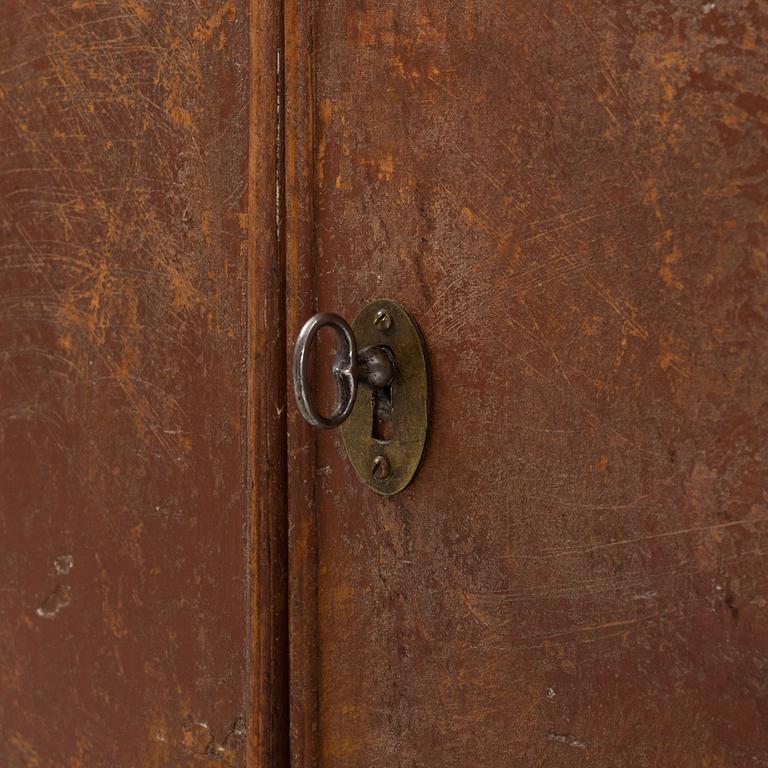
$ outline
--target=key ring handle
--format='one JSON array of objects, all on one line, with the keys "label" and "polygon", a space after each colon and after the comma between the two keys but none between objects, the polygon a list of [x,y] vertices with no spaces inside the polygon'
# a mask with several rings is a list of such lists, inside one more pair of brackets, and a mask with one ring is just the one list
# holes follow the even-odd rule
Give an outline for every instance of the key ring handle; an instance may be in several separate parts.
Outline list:
[{"label": "key ring handle", "polygon": [[[293,379],[297,405],[302,415],[310,425],[320,428],[329,429],[338,426],[349,416],[355,402],[357,391],[357,345],[352,329],[342,317],[334,313],[318,313],[309,319],[302,328],[297,338],[293,363]],[[334,409],[330,416],[324,416],[319,412],[311,392],[308,376],[309,353],[319,331],[323,327],[331,327],[337,336],[336,354],[332,366],[332,373],[336,381],[337,397]]]}]

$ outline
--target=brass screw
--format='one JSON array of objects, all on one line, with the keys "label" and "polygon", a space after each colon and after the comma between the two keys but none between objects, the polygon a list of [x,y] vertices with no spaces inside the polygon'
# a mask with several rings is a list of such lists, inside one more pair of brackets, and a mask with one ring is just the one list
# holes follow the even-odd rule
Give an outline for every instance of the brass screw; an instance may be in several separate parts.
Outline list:
[{"label": "brass screw", "polygon": [[378,455],[373,459],[372,473],[374,478],[378,480],[384,480],[391,474],[391,467],[387,458],[382,455]]},{"label": "brass screw", "polygon": [[388,331],[392,325],[392,317],[388,310],[382,309],[377,312],[374,321],[374,326],[381,331]]}]

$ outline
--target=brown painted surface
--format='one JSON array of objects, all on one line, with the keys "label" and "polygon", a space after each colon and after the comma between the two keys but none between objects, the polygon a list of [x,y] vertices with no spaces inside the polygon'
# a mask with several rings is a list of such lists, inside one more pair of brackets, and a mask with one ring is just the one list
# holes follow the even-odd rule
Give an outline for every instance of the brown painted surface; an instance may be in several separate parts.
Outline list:
[{"label": "brown painted surface", "polygon": [[[6,2],[0,12],[0,306],[0,763],[11,766],[286,765],[286,604],[291,611],[291,747],[294,766],[750,766],[768,763],[765,729],[768,632],[765,553],[766,395],[766,6],[759,2],[392,3],[213,0],[202,3],[80,2]],[[434,374],[434,425],[427,459],[414,485],[394,500],[376,498],[358,482],[336,433],[315,434],[285,404],[285,342],[316,307],[348,315],[379,295],[399,299],[418,317],[428,342]],[[277,110],[278,49],[284,25],[284,117]],[[283,200],[275,199],[275,181],[284,165]],[[290,527],[290,562],[282,548]]]},{"label": "brown painted surface", "polygon": [[[285,567],[269,543],[282,534],[247,491],[264,489],[264,455],[249,454],[248,445],[261,448],[285,426],[264,423],[262,403],[273,409],[280,383],[267,382],[253,362],[282,351],[281,340],[246,322],[274,288],[263,265],[280,268],[275,259],[275,14],[268,4],[238,0],[154,3],[143,0],[3,3],[0,12],[0,308],[0,764],[11,767],[244,765],[248,730],[254,765],[267,765],[275,750],[262,733],[284,740],[262,705],[280,687],[280,608],[269,605]],[[245,684],[249,655],[253,685]],[[249,85],[252,62],[259,74]],[[247,644],[249,606],[253,619]]]},{"label": "brown painted surface", "polygon": [[[765,559],[768,384],[766,225],[767,130],[765,3],[746,0],[647,2],[364,2],[321,0],[308,34],[309,12],[303,5],[287,27],[287,61],[314,65],[287,114],[310,139],[287,133],[301,157],[286,166],[297,190],[309,186],[300,211],[287,208],[288,240],[308,241],[298,217],[314,212],[313,239],[293,277],[308,292],[314,279],[318,307],[352,317],[366,301],[385,295],[403,302],[423,325],[434,372],[434,421],[429,452],[415,484],[393,501],[375,497],[357,479],[336,432],[318,434],[314,475],[294,479],[293,517],[306,523],[293,536],[294,584],[308,596],[317,577],[317,635],[302,603],[293,603],[294,647],[318,645],[317,666],[298,679],[293,707],[306,715],[292,733],[296,765],[351,766],[747,766],[768,764],[768,570]],[[307,468],[305,430],[289,434],[289,461]],[[294,296],[300,307],[290,332],[312,312],[305,295]],[[315,503],[316,551],[306,503]],[[304,114],[310,84],[315,111]]]},{"label": "brown painted surface", "polygon": [[[314,766],[318,755],[317,666],[318,659],[317,595],[317,535],[315,467],[317,434],[292,405],[287,410],[287,476],[286,495],[289,526],[289,622],[290,758],[292,766]],[[285,211],[283,225],[286,266],[286,336],[289,341],[285,365],[289,370],[294,340],[306,319],[316,311],[314,256],[314,154],[313,26],[311,14],[304,0],[286,0],[284,4],[285,67],[284,72],[284,181]]]}]

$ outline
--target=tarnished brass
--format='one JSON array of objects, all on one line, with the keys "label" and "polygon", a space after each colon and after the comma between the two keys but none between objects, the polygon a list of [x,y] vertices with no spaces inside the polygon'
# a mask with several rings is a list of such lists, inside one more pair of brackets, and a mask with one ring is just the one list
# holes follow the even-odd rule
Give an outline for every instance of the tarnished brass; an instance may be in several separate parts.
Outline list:
[{"label": "tarnished brass", "polygon": [[[360,477],[373,490],[383,495],[393,495],[403,490],[413,478],[422,459],[428,431],[430,402],[428,363],[424,343],[417,326],[402,306],[388,299],[380,299],[363,308],[351,327],[342,317],[331,313],[319,313],[310,318],[299,333],[294,353],[293,378],[297,406],[306,420],[318,428],[329,429],[342,425],[342,434],[349,458]],[[324,416],[317,409],[308,376],[309,353],[318,331],[323,326],[330,326],[337,335],[337,351],[331,370],[337,384],[337,399],[331,416]]]},{"label": "tarnished brass", "polygon": [[[366,306],[351,324],[358,347],[384,347],[389,350],[396,366],[396,376],[386,391],[365,387],[360,388],[351,412],[341,427],[344,442],[350,460],[361,479],[376,492],[383,495],[392,495],[401,491],[410,483],[419,467],[425,447],[429,423],[430,401],[428,364],[425,346],[418,327],[401,305],[388,299],[380,299]],[[391,420],[389,439],[377,439],[375,425],[377,398],[386,397],[386,417]]]}]

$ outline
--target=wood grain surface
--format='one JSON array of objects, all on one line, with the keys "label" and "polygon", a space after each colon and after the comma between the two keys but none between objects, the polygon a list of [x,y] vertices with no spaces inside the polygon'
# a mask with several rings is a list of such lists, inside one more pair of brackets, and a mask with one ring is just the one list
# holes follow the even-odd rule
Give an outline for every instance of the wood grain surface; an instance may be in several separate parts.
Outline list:
[{"label": "wood grain surface", "polygon": [[[299,61],[310,56],[314,111],[304,120],[315,140],[299,143],[311,165],[314,242],[301,267],[314,275],[318,308],[352,317],[368,301],[384,295],[402,302],[422,324],[433,364],[435,405],[430,450],[415,484],[393,501],[375,497],[357,479],[336,431],[318,435],[313,477],[317,532],[317,719],[293,734],[297,765],[334,768],[570,766],[754,766],[768,764],[768,569],[766,565],[768,386],[766,223],[768,6],[755,0],[475,2],[320,0],[308,35],[286,39]],[[309,709],[316,696],[309,676],[291,695]],[[314,567],[299,536],[292,545],[307,569]],[[317,732],[318,753],[303,749]]]},{"label": "wood grain surface", "polygon": [[263,327],[265,292],[280,306],[282,289],[265,276],[269,269],[282,274],[275,247],[276,42],[279,19],[270,3],[223,0],[195,2],[10,0],[0,8],[0,627],[0,764],[10,768],[244,765],[248,731],[253,766],[280,765],[265,733],[286,742],[263,705],[282,685],[280,613],[275,545],[282,533],[248,490],[264,491],[266,456],[250,452],[286,430],[262,417],[285,400],[278,380],[268,382],[257,362],[283,351],[272,314]]}]

